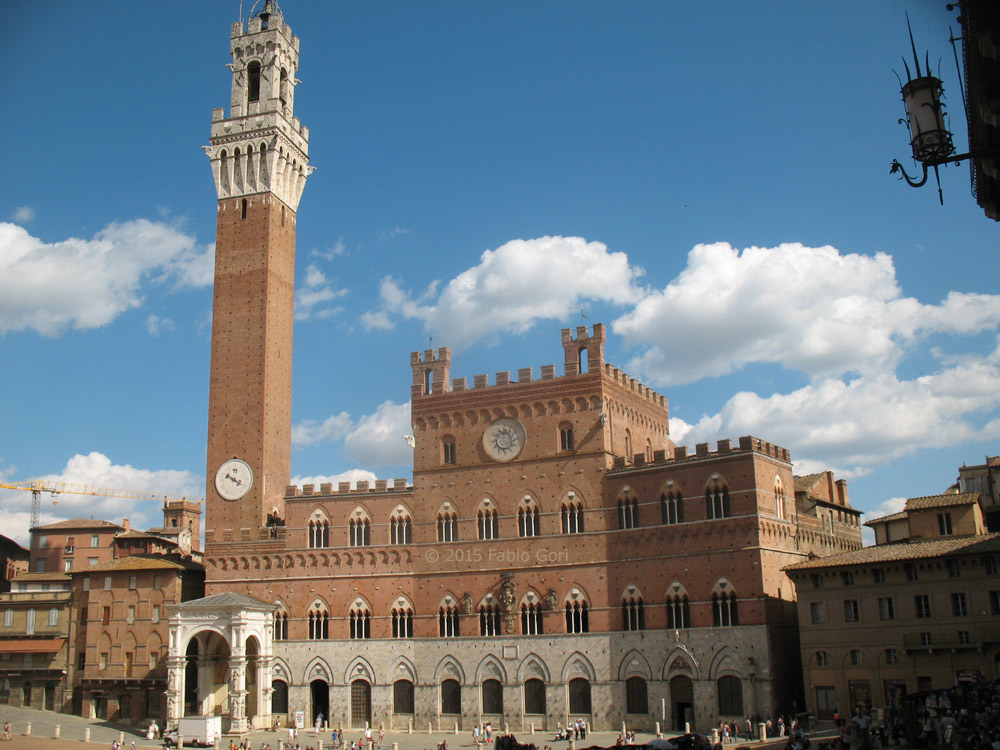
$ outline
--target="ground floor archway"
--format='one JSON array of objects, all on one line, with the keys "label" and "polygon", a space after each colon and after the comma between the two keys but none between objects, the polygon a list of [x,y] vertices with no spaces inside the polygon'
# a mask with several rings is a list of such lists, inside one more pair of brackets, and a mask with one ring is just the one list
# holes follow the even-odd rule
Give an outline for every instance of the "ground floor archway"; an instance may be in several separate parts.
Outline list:
[{"label": "ground floor archway", "polygon": [[680,675],[672,678],[670,682],[671,713],[673,720],[673,730],[678,731],[684,731],[686,724],[695,726],[694,703],[694,692],[692,680],[686,676]]},{"label": "ground floor archway", "polygon": [[360,679],[351,682],[351,718],[352,726],[357,727],[364,727],[370,725],[372,710],[371,687],[369,682]]},{"label": "ground floor archway", "polygon": [[327,721],[330,715],[329,708],[329,686],[327,682],[323,680],[315,680],[310,683],[311,701],[311,724],[315,726],[316,720]]}]

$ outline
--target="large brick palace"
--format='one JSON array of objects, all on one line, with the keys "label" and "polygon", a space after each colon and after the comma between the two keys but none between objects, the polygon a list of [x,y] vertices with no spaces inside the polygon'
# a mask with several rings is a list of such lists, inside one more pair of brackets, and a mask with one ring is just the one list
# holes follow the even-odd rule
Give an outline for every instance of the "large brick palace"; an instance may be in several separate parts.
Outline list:
[{"label": "large brick palace", "polygon": [[232,28],[233,85],[229,116],[215,110],[209,147],[218,198],[205,531],[206,598],[176,605],[170,615],[167,693],[168,718],[222,712],[235,732],[288,720],[301,710],[308,725],[318,716],[346,726],[466,728],[485,720],[518,731],[583,717],[598,728],[709,725],[803,706],[794,587],[782,569],[806,559],[861,547],[859,512],[850,508],[845,484],[827,472],[796,479],[788,450],[750,436],[684,449],[669,439],[667,399],[604,361],[605,326],[562,330],[563,365],[454,379],[448,348],[411,353],[413,480],[290,486],[291,356],[296,211],[308,174],[308,132],[292,114],[299,42],[270,1]]}]

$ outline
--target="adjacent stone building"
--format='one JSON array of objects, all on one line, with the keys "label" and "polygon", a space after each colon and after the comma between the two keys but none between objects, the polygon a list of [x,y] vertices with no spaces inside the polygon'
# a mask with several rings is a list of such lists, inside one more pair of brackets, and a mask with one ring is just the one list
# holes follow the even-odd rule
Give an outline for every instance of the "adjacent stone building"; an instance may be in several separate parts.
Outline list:
[{"label": "adjacent stone building", "polygon": [[974,492],[979,494],[981,506],[987,528],[991,531],[1000,531],[1000,456],[985,457],[985,463],[972,465],[964,464],[960,467],[958,481],[954,489],[962,493]]},{"label": "adjacent stone building", "polygon": [[875,530],[876,546],[793,564],[786,569],[798,589],[798,614],[807,708],[821,718],[831,718],[836,710],[844,715],[859,705],[876,708],[894,704],[904,694],[951,687],[957,683],[1000,677],[1000,534],[986,532],[977,493],[952,493],[908,499],[904,511],[867,522]]},{"label": "adjacent stone building", "polygon": [[204,569],[200,564],[178,556],[154,552],[131,554],[84,569],[71,571],[74,626],[71,633],[73,659],[69,667],[69,682],[73,686],[72,713],[90,718],[107,719],[132,726],[144,726],[151,718],[159,720],[166,715],[168,612],[172,606],[204,596]]},{"label": "adjacent stone building", "polygon": [[64,707],[68,686],[67,675],[70,659],[68,641],[71,613],[70,578],[61,572],[44,573],[21,573],[12,581],[10,593],[0,593],[0,703],[42,709],[59,710]]},{"label": "adjacent stone building", "polygon": [[[31,529],[32,566],[67,569],[63,572],[21,572],[12,579],[10,593],[0,593],[0,703],[63,711],[135,725],[154,718],[161,722],[166,713],[167,607],[204,596],[204,571],[197,546],[201,515],[200,504],[172,500],[163,504],[163,526],[145,531],[132,530],[127,519],[120,525],[89,519],[76,519]],[[70,564],[73,560],[87,561],[76,568]]]},{"label": "adjacent stone building", "polygon": [[0,534],[0,593],[10,591],[10,582],[15,576],[28,571],[29,566],[30,552],[15,541]]},{"label": "adjacent stone building", "polygon": [[102,520],[78,518],[31,528],[30,571],[42,573],[53,572],[62,572],[110,561],[113,556],[112,544],[115,537],[129,528],[127,518],[122,525]]}]

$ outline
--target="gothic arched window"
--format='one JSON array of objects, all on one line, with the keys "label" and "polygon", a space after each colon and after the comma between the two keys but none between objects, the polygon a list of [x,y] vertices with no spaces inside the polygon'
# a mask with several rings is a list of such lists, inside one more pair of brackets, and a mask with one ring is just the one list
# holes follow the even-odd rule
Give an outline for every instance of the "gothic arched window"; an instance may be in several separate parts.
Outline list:
[{"label": "gothic arched window", "polygon": [[458,523],[457,525],[458,517],[454,512],[443,511],[437,515],[437,540],[440,542],[450,542],[458,540]]},{"label": "gothic arched window", "polygon": [[371,616],[370,612],[365,605],[356,603],[351,609],[349,614],[350,626],[350,638],[355,639],[369,639],[371,636],[370,630]]},{"label": "gothic arched window", "polygon": [[480,629],[480,636],[498,636],[502,634],[501,627],[501,615],[499,606],[495,603],[487,603],[479,607]]},{"label": "gothic arched window", "polygon": [[247,82],[248,102],[258,102],[260,99],[261,68],[259,61],[251,61],[247,67]]},{"label": "gothic arched window", "polygon": [[457,607],[448,605],[439,607],[439,635],[442,637],[458,637],[460,634],[459,619],[459,612]]},{"label": "gothic arched window", "polygon": [[589,622],[587,605],[585,601],[577,602],[567,602],[565,606],[566,628],[566,633],[584,633],[589,632]]},{"label": "gothic arched window", "polygon": [[622,602],[623,630],[630,631],[637,631],[645,629],[644,603],[641,596],[627,596]]}]

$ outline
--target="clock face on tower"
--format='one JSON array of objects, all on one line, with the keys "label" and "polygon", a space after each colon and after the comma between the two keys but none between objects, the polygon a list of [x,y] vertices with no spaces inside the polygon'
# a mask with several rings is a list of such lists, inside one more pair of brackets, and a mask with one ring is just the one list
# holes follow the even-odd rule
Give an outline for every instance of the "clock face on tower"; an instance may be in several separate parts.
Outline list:
[{"label": "clock face on tower", "polygon": [[223,499],[231,501],[237,500],[245,496],[249,491],[253,483],[253,472],[246,462],[236,457],[223,463],[217,471],[215,482],[216,490]]},{"label": "clock face on tower", "polygon": [[525,444],[526,434],[523,426],[518,420],[511,418],[502,418],[493,422],[483,433],[483,447],[489,457],[497,461],[511,461],[519,455]]}]

